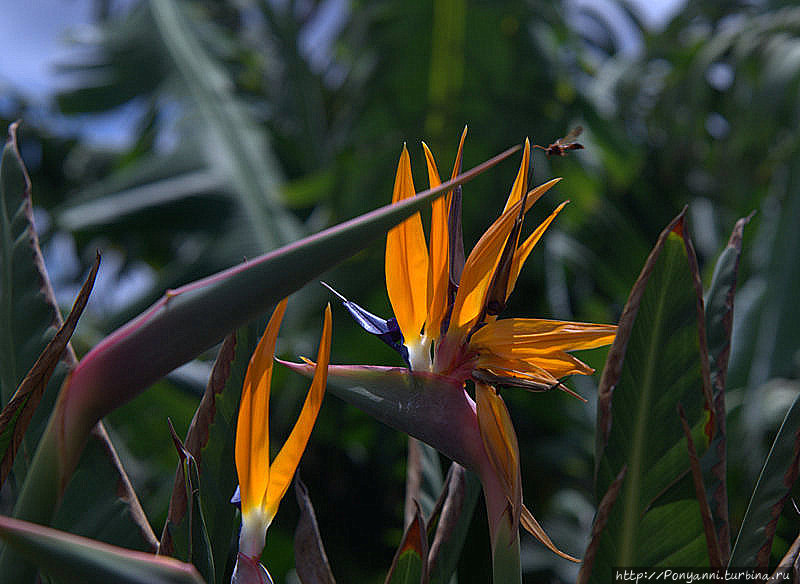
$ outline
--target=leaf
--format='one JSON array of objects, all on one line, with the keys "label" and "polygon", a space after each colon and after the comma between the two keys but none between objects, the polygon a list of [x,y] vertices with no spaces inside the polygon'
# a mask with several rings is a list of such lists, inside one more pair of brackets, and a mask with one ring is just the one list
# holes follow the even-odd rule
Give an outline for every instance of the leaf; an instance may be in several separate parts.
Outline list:
[{"label": "leaf", "polygon": [[302,584],[335,584],[335,580],[330,567],[321,537],[314,510],[306,487],[298,475],[295,479],[295,494],[300,511],[300,515],[294,537],[294,545],[295,561],[297,574]]},{"label": "leaf", "polygon": [[[442,506],[436,522],[429,554],[429,573],[432,584],[449,584],[451,577],[456,571],[473,515],[481,490],[480,481],[475,473],[469,471],[454,461],[450,467],[442,493]],[[429,531],[431,523],[435,517],[429,519]]]},{"label": "leaf", "polygon": [[[251,325],[228,336],[220,348],[207,387],[188,430],[184,446],[195,459],[203,486],[199,502],[202,506],[216,570],[216,583],[226,584],[225,566],[237,532],[236,526],[237,510],[230,500],[237,486],[234,452],[235,430],[241,390],[247,366],[258,339],[256,327]],[[161,538],[161,553],[180,557],[188,552],[184,542],[176,541],[174,535],[175,530],[187,529],[187,500],[179,465],[174,485],[167,518]]]},{"label": "leaf", "polygon": [[421,510],[418,505],[415,514],[406,529],[400,544],[396,552],[384,584],[427,584],[428,580],[427,562],[428,558],[428,549],[427,534]]},{"label": "leaf", "polygon": [[680,402],[677,407],[687,445],[687,449],[690,463],[696,498],[700,506],[700,511],[705,535],[710,567],[723,568],[719,543],[714,525],[710,507],[706,495],[706,490],[703,480],[700,463],[688,423],[683,409]]},{"label": "leaf", "polygon": [[192,565],[179,562],[175,560],[113,546],[39,525],[0,516],[0,536],[12,548],[25,558],[62,583],[89,584],[114,582],[120,584],[203,584],[203,580]]},{"label": "leaf", "polygon": [[[477,472],[484,463],[488,464],[479,431],[473,402],[460,383],[453,382],[450,378],[422,372],[411,372],[405,368],[356,365],[328,365],[328,391],[387,425],[429,444],[446,456],[464,466]],[[278,362],[308,377],[313,376],[313,366],[307,363],[292,363],[277,359]]]},{"label": "leaf", "polygon": [[769,452],[753,492],[728,565],[735,567],[745,567],[750,566],[767,567],[778,519],[791,490],[797,479],[800,462],[800,396],[793,402],[787,413]]},{"label": "leaf", "polygon": [[610,350],[599,388],[598,406],[597,455],[595,490],[598,499],[609,490],[611,483],[625,465],[627,472],[619,496],[608,517],[608,523],[600,536],[591,581],[604,582],[610,580],[613,566],[701,566],[708,563],[699,508],[691,486],[685,440],[676,408],[679,402],[684,409],[695,443],[706,446],[711,425],[706,408],[711,402],[704,320],[699,275],[682,213],[662,233],[632,290],[620,320],[618,333]]},{"label": "leaf", "polygon": [[726,413],[725,397],[734,310],[734,300],[744,227],[752,215],[738,220],[731,235],[727,246],[718,259],[706,298],[706,328],[708,339],[710,371],[717,431],[703,459],[704,468],[709,468],[706,492],[711,507],[719,544],[721,565],[727,565],[730,555],[731,534],[728,514]]},{"label": "leaf", "polygon": [[72,309],[65,322],[44,349],[12,397],[0,413],[0,487],[1,487],[12,468],[15,455],[47,385],[66,348],[89,298],[100,263],[100,256],[98,252],[93,266],[76,299]]},{"label": "leaf", "polygon": [[188,507],[187,520],[179,529],[172,530],[172,540],[183,540],[186,557],[172,556],[194,565],[203,576],[207,582],[215,582],[215,566],[212,549],[207,530],[200,499],[200,480],[196,460],[186,448],[175,432],[172,422],[168,419],[169,429],[180,460],[178,475],[183,478],[185,499],[192,502]]},{"label": "leaf", "polygon": [[406,477],[406,488],[404,514],[404,525],[408,525],[414,517],[418,505],[423,517],[428,522],[443,488],[443,480],[438,452],[432,447],[413,438],[409,438]]}]

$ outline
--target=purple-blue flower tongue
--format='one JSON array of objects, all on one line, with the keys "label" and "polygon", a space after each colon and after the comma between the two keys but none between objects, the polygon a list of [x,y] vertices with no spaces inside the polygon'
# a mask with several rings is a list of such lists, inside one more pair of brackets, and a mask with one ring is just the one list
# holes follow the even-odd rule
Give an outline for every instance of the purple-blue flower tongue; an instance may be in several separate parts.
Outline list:
[{"label": "purple-blue flower tongue", "polygon": [[342,295],[325,282],[320,282],[339,299],[344,307],[358,324],[367,332],[376,336],[389,346],[400,354],[407,366],[410,366],[408,349],[404,346],[404,340],[398,324],[395,318],[384,319],[366,310],[355,303],[348,300]]}]

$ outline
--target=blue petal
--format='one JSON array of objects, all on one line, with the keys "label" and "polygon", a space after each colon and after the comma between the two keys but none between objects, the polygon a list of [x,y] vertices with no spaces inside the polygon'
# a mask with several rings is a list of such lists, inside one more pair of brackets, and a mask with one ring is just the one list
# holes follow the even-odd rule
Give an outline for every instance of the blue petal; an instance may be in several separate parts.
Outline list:
[{"label": "blue petal", "polygon": [[376,336],[400,354],[406,364],[410,367],[408,350],[405,346],[403,337],[398,324],[395,318],[384,319],[366,310],[355,303],[348,300],[325,282],[320,283],[330,290],[342,303],[344,307],[358,324],[367,332]]}]

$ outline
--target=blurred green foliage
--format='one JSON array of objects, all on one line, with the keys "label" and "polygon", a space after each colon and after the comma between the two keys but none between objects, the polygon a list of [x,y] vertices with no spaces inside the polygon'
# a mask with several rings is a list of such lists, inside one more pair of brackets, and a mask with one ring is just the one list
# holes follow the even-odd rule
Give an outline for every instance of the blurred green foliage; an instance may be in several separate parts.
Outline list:
[{"label": "blurred green foliage", "polygon": [[[737,217],[758,211],[745,233],[729,380],[731,523],[735,534],[770,439],[800,385],[799,264],[800,172],[797,95],[800,9],[789,2],[688,2],[660,31],[647,28],[632,3],[617,1],[608,12],[575,2],[447,0],[427,2],[185,0],[178,5],[189,33],[200,40],[208,78],[194,78],[174,36],[167,37],[157,2],[134,2],[123,12],[100,0],[90,61],[63,65],[78,85],[59,96],[52,112],[84,119],[132,107],[137,120],[128,146],[111,151],[61,131],[14,97],[1,124],[22,116],[22,153],[32,174],[34,203],[48,212],[51,225],[40,234],[51,261],[65,232],[74,239],[79,260],[88,267],[97,247],[120,254],[120,271],[106,274],[111,289],[145,263],[155,276],[140,295],[111,304],[97,298],[73,342],[80,352],[170,289],[287,241],[281,230],[305,234],[389,202],[397,157],[404,141],[409,143],[418,190],[427,187],[420,140],[431,146],[443,175],[448,173],[462,125],[469,124],[464,163],[468,168],[527,136],[544,146],[581,123],[585,151],[552,160],[535,150],[533,175],[536,185],[556,175],[566,179],[531,212],[540,220],[565,198],[572,201],[527,263],[507,312],[511,314],[615,323],[628,292],[658,233],[685,204],[705,281]],[[311,495],[335,575],[343,582],[379,582],[401,534],[406,439],[332,397],[327,399],[300,469]],[[571,382],[590,404],[555,393],[504,392],[522,447],[525,499],[559,546],[577,556],[583,550],[592,518],[594,379]],[[162,528],[176,461],[165,418],[169,415],[182,435],[204,386],[201,376],[168,379],[110,417],[109,426],[156,532]],[[379,314],[390,314],[383,283],[383,249],[377,244],[324,276],[346,296]],[[517,164],[507,163],[464,187],[464,229],[468,249],[501,208]],[[353,325],[344,311],[335,311],[332,363],[399,364],[397,356]],[[279,348],[284,355],[311,354],[325,292],[311,285],[290,308]],[[251,185],[270,185],[262,208],[229,167],[242,159],[220,164],[224,123],[243,124],[253,136],[240,150],[259,166]],[[268,535],[265,561],[279,582],[293,566],[289,551],[298,510],[285,503]],[[305,382],[278,370],[274,382],[272,431],[285,436],[300,407]],[[485,582],[489,563],[484,511],[479,504],[462,561],[459,582]],[[522,540],[526,582],[548,577],[575,578],[571,568],[528,539]],[[786,512],[773,553],[778,559],[797,531],[797,515]],[[208,90],[227,97],[225,110],[209,114],[202,102]],[[599,349],[580,358],[601,369],[605,353]],[[56,283],[68,291],[81,275],[78,269]]]}]

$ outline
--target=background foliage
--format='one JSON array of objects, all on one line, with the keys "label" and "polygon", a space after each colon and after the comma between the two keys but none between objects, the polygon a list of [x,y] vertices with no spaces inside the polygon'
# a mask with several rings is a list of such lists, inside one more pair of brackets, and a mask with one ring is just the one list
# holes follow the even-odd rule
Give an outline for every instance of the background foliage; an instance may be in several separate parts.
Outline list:
[{"label": "background foliage", "polygon": [[[99,247],[105,259],[88,311],[72,343],[80,353],[171,288],[387,202],[402,142],[408,141],[418,189],[427,187],[419,139],[430,145],[446,175],[463,125],[469,124],[464,167],[469,167],[527,137],[544,146],[581,123],[586,150],[563,159],[534,154],[534,183],[560,175],[566,179],[531,212],[540,220],[564,198],[571,201],[522,273],[507,313],[613,323],[659,231],[688,203],[689,226],[705,281],[737,218],[757,211],[745,232],[728,388],[731,522],[735,534],[771,439],[800,385],[799,264],[800,170],[797,94],[800,9],[784,2],[689,2],[660,30],[648,29],[632,5],[619,1],[602,10],[575,2],[435,0],[431,2],[255,1],[190,0],[180,3],[179,25],[159,2],[134,2],[123,10],[100,0],[88,60],[62,64],[76,85],[58,96],[51,112],[83,119],[126,110],[137,122],[127,146],[111,151],[64,132],[11,95],[1,124],[23,117],[21,148],[29,169],[45,257],[59,297],[68,303]],[[406,438],[332,397],[327,398],[300,470],[312,498],[334,573],[341,582],[380,582],[401,534]],[[585,547],[595,503],[592,492],[595,379],[574,380],[574,388],[590,400],[588,406],[559,393],[504,392],[522,446],[525,498],[560,547],[578,556]],[[156,532],[164,523],[176,459],[166,417],[183,436],[205,385],[209,364],[200,359],[109,416],[108,425]],[[324,276],[344,295],[379,314],[390,314],[382,279],[383,248],[377,244]],[[465,187],[464,226],[468,248],[502,206],[517,165],[507,163]],[[326,293],[312,286],[290,308],[279,348],[286,355],[311,354]],[[399,364],[397,356],[357,329],[342,310],[335,311],[332,363]],[[280,582],[293,568],[292,537],[299,510],[285,503],[268,535],[266,563]],[[490,563],[485,518],[479,504],[460,565],[460,582],[486,582]],[[300,407],[305,381],[277,368],[271,425],[285,436]],[[522,556],[527,580],[574,579],[572,568],[526,538]],[[779,559],[798,528],[797,513],[788,509],[780,524],[772,556]],[[599,369],[605,355],[600,351],[581,357]],[[232,127],[248,141],[237,143],[225,130]],[[136,295],[121,293],[137,281]]]}]

